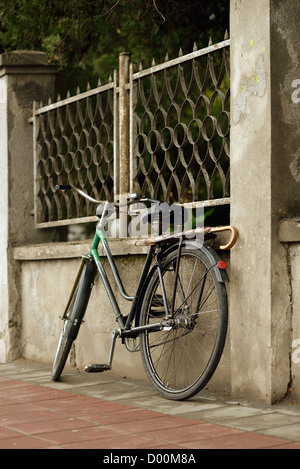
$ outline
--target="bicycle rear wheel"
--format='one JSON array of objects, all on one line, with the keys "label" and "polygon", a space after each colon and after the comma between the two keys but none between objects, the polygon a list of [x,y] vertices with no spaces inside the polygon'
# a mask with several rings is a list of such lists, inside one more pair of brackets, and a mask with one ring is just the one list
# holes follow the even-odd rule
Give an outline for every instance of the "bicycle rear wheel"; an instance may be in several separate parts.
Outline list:
[{"label": "bicycle rear wheel", "polygon": [[[226,337],[228,317],[227,297],[225,285],[218,280],[214,267],[219,259],[214,251],[208,248],[194,249],[183,247],[181,255],[174,307],[174,324],[170,329],[156,332],[144,332],[140,334],[141,354],[144,367],[150,381],[155,389],[165,397],[169,399],[180,400],[188,399],[200,391],[210,380],[218,364],[222,354]],[[164,320],[166,315],[163,299],[163,294],[157,270],[150,280],[141,309],[140,325],[146,325]],[[177,259],[177,252],[174,251],[167,256],[162,265],[162,272],[168,307],[171,308]],[[209,251],[211,255],[205,255]]]},{"label": "bicycle rear wheel", "polygon": [[65,366],[73,342],[77,337],[79,330],[89,299],[95,275],[95,267],[94,263],[83,260],[72,291],[63,320],[63,327],[60,336],[52,368],[51,376],[53,381],[58,381]]}]

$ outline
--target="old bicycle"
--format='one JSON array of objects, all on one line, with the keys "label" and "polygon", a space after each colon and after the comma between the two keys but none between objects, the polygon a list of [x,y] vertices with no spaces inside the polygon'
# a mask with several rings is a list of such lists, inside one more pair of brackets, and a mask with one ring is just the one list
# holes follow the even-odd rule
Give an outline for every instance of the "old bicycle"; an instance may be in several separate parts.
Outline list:
[{"label": "old bicycle", "polygon": [[[197,393],[208,383],[216,369],[223,351],[227,331],[228,313],[227,297],[225,284],[228,280],[226,265],[212,248],[199,241],[196,234],[202,234],[204,238],[215,237],[217,232],[230,231],[230,241],[220,249],[229,249],[235,244],[238,234],[236,228],[229,226],[213,228],[196,228],[187,232],[175,230],[164,234],[162,229],[165,215],[173,222],[184,217],[184,207],[178,205],[174,214],[174,206],[167,214],[161,210],[159,202],[136,195],[131,196],[126,205],[138,202],[148,203],[150,207],[141,217],[142,222],[151,223],[154,228],[153,237],[138,240],[135,244],[148,246],[149,249],[135,294],[131,296],[125,290],[109,247],[104,228],[112,204],[108,202],[102,203],[94,199],[75,187],[59,185],[56,190],[73,190],[97,205],[96,214],[99,219],[90,251],[87,255],[83,255],[78,273],[62,318],[63,325],[52,369],[52,378],[55,382],[60,378],[72,345],[77,336],[86,310],[96,274],[99,273],[112,306],[119,328],[112,331],[112,340],[107,363],[86,365],[86,372],[99,372],[111,370],[116,340],[120,339],[130,351],[136,350],[136,344],[138,340],[143,364],[150,382],[157,391],[166,398],[176,400],[188,399]],[[111,285],[101,262],[98,250],[99,245],[102,245],[122,297],[131,303],[130,311],[126,315],[121,312]],[[113,206],[120,210],[123,204],[117,203]]]}]

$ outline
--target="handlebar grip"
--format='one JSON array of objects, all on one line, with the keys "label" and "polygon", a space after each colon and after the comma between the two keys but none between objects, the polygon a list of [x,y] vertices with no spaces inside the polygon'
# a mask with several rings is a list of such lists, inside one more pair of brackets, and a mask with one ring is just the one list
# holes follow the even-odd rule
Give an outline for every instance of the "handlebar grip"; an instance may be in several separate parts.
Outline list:
[{"label": "handlebar grip", "polygon": [[225,245],[220,246],[220,249],[223,250],[228,250],[232,248],[235,244],[238,238],[239,234],[237,228],[231,225],[227,225],[229,226],[217,227],[215,227],[211,228],[209,232],[212,233],[216,232],[229,231],[231,232],[231,237],[228,243]]},{"label": "handlebar grip", "polygon": [[59,185],[59,184],[55,186],[55,190],[71,190],[72,188],[72,186],[70,185]]}]

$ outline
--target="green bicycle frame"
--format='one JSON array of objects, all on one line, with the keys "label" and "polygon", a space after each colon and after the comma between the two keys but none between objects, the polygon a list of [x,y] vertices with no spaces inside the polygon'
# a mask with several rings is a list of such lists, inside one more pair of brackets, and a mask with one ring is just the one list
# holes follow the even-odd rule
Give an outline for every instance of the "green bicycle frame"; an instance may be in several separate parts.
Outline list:
[{"label": "green bicycle frame", "polygon": [[[90,252],[90,256],[94,259],[96,265],[113,308],[114,313],[121,329],[122,330],[129,330],[132,321],[135,315],[136,308],[143,285],[149,271],[153,254],[153,249],[150,249],[143,270],[135,296],[131,296],[127,294],[122,283],[105,235],[104,231],[101,227],[101,221],[97,227]],[[108,259],[109,263],[120,293],[125,300],[132,302],[131,310],[128,316],[124,317],[121,312],[112,289],[104,268],[101,262],[98,250],[100,242]]]}]

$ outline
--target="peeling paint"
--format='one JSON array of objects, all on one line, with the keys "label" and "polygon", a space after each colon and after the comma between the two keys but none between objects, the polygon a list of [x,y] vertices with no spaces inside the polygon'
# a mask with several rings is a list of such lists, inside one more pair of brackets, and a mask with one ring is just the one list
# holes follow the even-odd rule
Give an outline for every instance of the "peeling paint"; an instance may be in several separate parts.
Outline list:
[{"label": "peeling paint", "polygon": [[257,95],[261,97],[264,96],[266,88],[266,79],[264,58],[263,55],[260,55],[256,63],[255,72],[253,76],[249,78],[243,78],[240,88],[240,92],[235,100],[233,110],[233,121],[235,124],[238,123],[241,117],[245,112],[248,98],[253,95],[255,96]]}]

